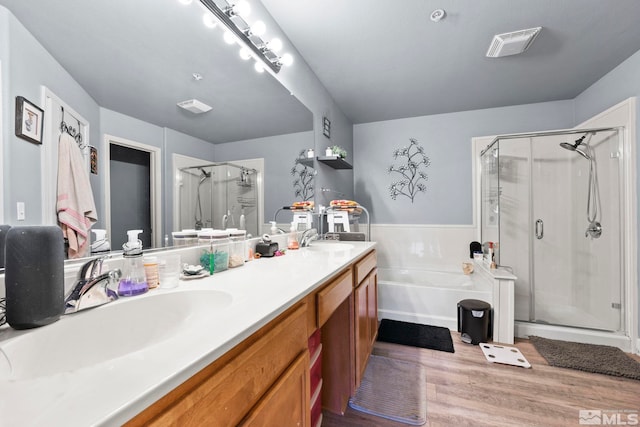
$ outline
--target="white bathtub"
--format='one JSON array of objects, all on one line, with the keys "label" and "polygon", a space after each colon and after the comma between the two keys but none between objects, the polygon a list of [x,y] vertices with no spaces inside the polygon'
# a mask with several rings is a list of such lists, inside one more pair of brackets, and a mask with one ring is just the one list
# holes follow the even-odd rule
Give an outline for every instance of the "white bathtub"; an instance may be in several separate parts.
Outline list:
[{"label": "white bathtub", "polygon": [[464,299],[478,299],[492,304],[493,299],[491,283],[477,274],[465,275],[461,272],[384,268],[378,268],[378,315],[380,319],[389,319],[447,327],[452,330],[457,330],[457,303]]}]

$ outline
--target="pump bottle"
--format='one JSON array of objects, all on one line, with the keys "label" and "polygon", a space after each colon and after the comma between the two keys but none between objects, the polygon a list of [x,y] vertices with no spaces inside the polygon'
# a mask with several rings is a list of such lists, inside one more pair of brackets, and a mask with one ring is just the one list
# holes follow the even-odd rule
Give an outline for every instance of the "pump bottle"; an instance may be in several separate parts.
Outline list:
[{"label": "pump bottle", "polygon": [[149,288],[146,279],[142,254],[142,242],[138,239],[138,235],[143,230],[127,230],[128,240],[123,246],[123,253],[124,261],[123,274],[118,286],[118,295],[123,296],[133,296],[142,294],[148,291]]},{"label": "pump bottle", "polygon": [[297,239],[297,233],[296,226],[295,222],[291,222],[290,232],[288,238],[288,243],[287,248],[290,249],[299,249],[299,245]]}]

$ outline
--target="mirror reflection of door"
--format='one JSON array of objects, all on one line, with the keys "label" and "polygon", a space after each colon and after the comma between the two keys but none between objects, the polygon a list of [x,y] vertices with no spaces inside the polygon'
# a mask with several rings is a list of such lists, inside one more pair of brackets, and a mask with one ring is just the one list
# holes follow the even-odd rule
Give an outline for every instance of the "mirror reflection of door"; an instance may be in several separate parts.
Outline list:
[{"label": "mirror reflection of door", "polygon": [[161,148],[109,135],[104,135],[105,149],[104,153],[105,161],[104,188],[105,224],[112,250],[122,250],[122,244],[127,241],[127,230],[144,230],[139,236],[143,243],[143,249],[162,247],[161,204],[162,200],[161,189]]},{"label": "mirror reflection of door", "polygon": [[112,248],[117,251],[127,239],[127,230],[139,229],[144,231],[139,236],[144,248],[152,248],[151,193],[151,183],[150,174],[151,168],[149,152],[111,143],[110,148],[110,178],[111,200],[111,230]]}]

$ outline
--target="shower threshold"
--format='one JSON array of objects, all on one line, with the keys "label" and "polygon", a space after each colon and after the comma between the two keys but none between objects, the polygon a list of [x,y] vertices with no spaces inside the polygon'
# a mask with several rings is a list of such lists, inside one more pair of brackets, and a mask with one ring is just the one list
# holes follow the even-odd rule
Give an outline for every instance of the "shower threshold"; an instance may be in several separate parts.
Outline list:
[{"label": "shower threshold", "polygon": [[632,341],[624,332],[615,332],[591,329],[554,325],[546,323],[534,322],[516,321],[514,331],[516,337],[521,338],[527,338],[530,336],[537,336],[552,339],[601,345],[607,345],[617,347],[626,352],[634,352],[634,347]]}]

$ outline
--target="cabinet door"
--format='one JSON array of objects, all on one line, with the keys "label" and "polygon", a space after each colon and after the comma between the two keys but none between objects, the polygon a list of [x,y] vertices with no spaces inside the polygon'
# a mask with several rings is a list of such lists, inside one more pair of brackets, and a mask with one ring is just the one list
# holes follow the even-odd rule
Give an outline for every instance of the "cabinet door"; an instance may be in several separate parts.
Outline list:
[{"label": "cabinet door", "polygon": [[355,350],[356,372],[355,384],[356,388],[359,386],[368,358],[371,343],[370,338],[371,335],[370,330],[371,325],[369,319],[369,306],[368,302],[369,296],[369,287],[370,279],[368,275],[355,290],[355,308],[354,312],[355,318]]},{"label": "cabinet door", "polygon": [[368,353],[371,353],[372,349],[377,337],[378,324],[377,285],[377,269],[374,269],[369,276],[369,280],[367,294],[368,295],[367,302],[368,313],[369,329],[369,341],[370,345]]},{"label": "cabinet door", "polygon": [[253,427],[291,426],[310,427],[310,396],[309,373],[309,358],[308,351],[304,351],[294,362],[260,402],[256,406],[240,426]]}]

